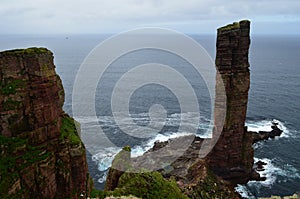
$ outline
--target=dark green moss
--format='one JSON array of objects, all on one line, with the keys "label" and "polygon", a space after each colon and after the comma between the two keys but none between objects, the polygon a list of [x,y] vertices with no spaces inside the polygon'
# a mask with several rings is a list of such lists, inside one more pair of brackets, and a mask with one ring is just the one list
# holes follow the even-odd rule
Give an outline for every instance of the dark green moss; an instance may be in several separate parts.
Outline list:
[{"label": "dark green moss", "polygon": [[91,194],[90,192],[90,197],[93,198],[100,197],[98,196],[102,195],[103,191],[102,190],[92,189]]},{"label": "dark green moss", "polygon": [[3,152],[5,154],[11,154],[15,153],[15,149],[20,148],[18,147],[26,146],[28,142],[28,140],[26,139],[15,137],[8,137],[1,135],[0,136],[0,144],[2,149],[4,149]]},{"label": "dark green moss", "polygon": [[17,89],[20,88],[24,88],[26,82],[22,80],[18,79],[4,79],[6,80],[2,80],[2,82],[0,84],[1,92],[2,94],[7,96],[11,94],[15,94]]},{"label": "dark green moss", "polygon": [[66,115],[62,118],[61,130],[61,139],[68,139],[70,141],[71,145],[77,145],[81,144],[81,140],[77,132],[77,130],[75,124],[75,120],[70,117]]},{"label": "dark green moss", "polygon": [[225,26],[218,29],[219,31],[223,31],[227,30],[236,29],[240,27],[239,23],[237,22],[232,23],[234,24],[230,24]]},{"label": "dark green moss", "polygon": [[178,198],[176,199],[185,198],[189,198],[182,193],[177,184],[175,180],[170,180],[164,179],[162,175],[158,172],[145,172],[143,173],[125,173],[120,177],[119,181],[118,188],[114,191],[123,195],[132,195],[143,198],[158,198],[156,199],[163,198]]},{"label": "dark green moss", "polygon": [[131,152],[131,147],[127,145],[128,146],[124,146],[123,149],[124,151]]},{"label": "dark green moss", "polygon": [[13,196],[8,196],[7,194],[9,189],[15,182],[20,176],[19,174],[21,170],[37,162],[44,160],[53,154],[43,149],[47,146],[34,146],[30,145],[28,139],[21,138],[15,137],[7,137],[0,134],[0,147],[1,151],[0,164],[0,172],[1,176],[0,187],[0,198],[12,198],[17,197],[18,194]]},{"label": "dark green moss", "polygon": [[22,49],[18,49],[10,50],[2,52],[0,53],[3,54],[41,54],[50,52],[47,48],[43,48],[31,47],[33,48]]},{"label": "dark green moss", "polygon": [[175,180],[170,180],[164,179],[162,175],[158,172],[146,172],[142,173],[125,173],[120,177],[119,181],[118,186],[115,190],[111,191],[107,191],[93,190],[91,193],[91,197],[95,197],[104,198],[108,196],[127,196],[132,195],[140,198],[147,199],[175,199],[173,198],[180,199],[187,199],[188,197],[182,193],[177,184]]}]

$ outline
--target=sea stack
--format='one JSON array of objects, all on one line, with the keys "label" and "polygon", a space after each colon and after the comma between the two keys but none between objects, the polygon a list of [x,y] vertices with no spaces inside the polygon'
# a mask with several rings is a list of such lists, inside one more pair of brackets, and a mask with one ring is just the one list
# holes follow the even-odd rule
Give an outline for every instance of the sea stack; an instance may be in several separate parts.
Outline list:
[{"label": "sea stack", "polygon": [[[222,128],[221,134],[216,144],[212,150],[207,156],[207,160],[210,167],[216,174],[235,183],[245,183],[251,177],[253,162],[253,150],[252,146],[251,135],[247,133],[247,129],[245,125],[248,97],[248,93],[250,85],[250,77],[248,57],[250,42],[250,21],[244,20],[237,23],[234,23],[218,29],[216,49],[216,67],[219,73],[217,77],[216,90],[215,113],[215,126],[220,128],[218,117],[222,117],[225,113],[225,122]],[[225,85],[225,93],[219,92],[222,89],[218,87]],[[219,83],[223,81],[223,85]]]}]

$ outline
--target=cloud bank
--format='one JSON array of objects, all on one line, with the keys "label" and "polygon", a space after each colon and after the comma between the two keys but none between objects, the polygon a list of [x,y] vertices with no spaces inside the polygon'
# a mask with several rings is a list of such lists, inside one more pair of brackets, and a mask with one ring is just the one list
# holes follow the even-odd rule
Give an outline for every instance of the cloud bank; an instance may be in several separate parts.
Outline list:
[{"label": "cloud bank", "polygon": [[[263,33],[274,29],[277,33],[295,34],[300,26],[300,4],[298,0],[288,0],[284,1],[280,0],[246,0],[242,1],[234,0],[229,1],[221,0],[113,0],[107,1],[99,0],[65,0],[61,1],[55,0],[30,0],[26,1],[20,0],[2,0],[0,3],[0,32],[5,34],[32,33],[113,33],[139,27],[152,26],[169,28],[189,33],[213,33],[217,27],[221,26],[230,22],[242,19],[249,19],[253,21],[255,25],[253,30],[258,33]],[[277,29],[278,25],[286,25],[284,29]]]}]

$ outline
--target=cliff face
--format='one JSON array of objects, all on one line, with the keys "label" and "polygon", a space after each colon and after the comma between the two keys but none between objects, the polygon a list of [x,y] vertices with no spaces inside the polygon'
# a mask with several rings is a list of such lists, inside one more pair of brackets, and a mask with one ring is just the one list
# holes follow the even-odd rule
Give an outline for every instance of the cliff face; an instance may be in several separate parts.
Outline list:
[{"label": "cliff face", "polygon": [[[215,123],[219,121],[216,116],[220,115],[224,108],[226,113],[224,126],[222,128],[222,132],[219,139],[207,158],[210,168],[218,175],[233,182],[240,183],[244,183],[248,180],[252,173],[253,159],[252,137],[247,131],[245,125],[248,97],[248,92],[250,84],[250,78],[248,56],[250,41],[249,31],[250,31],[250,21],[242,21],[218,29],[217,42],[216,66],[220,74],[217,78],[216,90],[215,115]],[[225,93],[218,92],[221,80],[225,87]],[[227,102],[225,107],[224,100],[225,98]]]},{"label": "cliff face", "polygon": [[[216,65],[220,75],[217,75],[216,83],[215,118],[215,127],[213,137],[217,128],[221,128],[222,132],[216,144],[208,155],[204,158],[200,159],[199,154],[200,148],[204,144],[204,140],[198,137],[194,137],[190,147],[184,153],[181,157],[166,167],[162,167],[159,171],[166,179],[175,179],[182,193],[191,198],[241,198],[238,194],[234,192],[232,185],[239,183],[245,183],[255,175],[258,179],[260,176],[253,171],[253,158],[254,152],[252,147],[253,139],[252,133],[248,133],[245,126],[250,78],[248,56],[250,41],[250,21],[241,21],[218,29]],[[156,142],[154,146],[150,151],[156,151],[162,148],[166,149],[165,153],[161,153],[157,156],[152,156],[147,153],[140,157],[131,159],[131,165],[135,168],[143,168],[143,165],[159,164],[161,159],[165,161],[171,152],[167,150],[174,143],[183,143],[187,137],[181,137],[165,142]],[[110,169],[107,181],[110,186],[106,186],[107,190],[117,190],[121,188],[118,182],[124,174],[115,172],[115,169]],[[221,92],[223,84],[225,87],[225,92]],[[225,116],[225,122],[224,126],[221,121]],[[113,168],[118,168],[115,164]]]},{"label": "cliff face", "polygon": [[7,197],[28,198],[68,198],[66,197],[78,198],[81,194],[85,195],[89,186],[89,180],[84,146],[79,137],[75,127],[74,120],[64,113],[62,109],[64,98],[64,92],[60,78],[55,72],[55,67],[53,63],[53,54],[49,50],[42,48],[31,48],[24,50],[16,50],[0,52],[0,76],[1,80],[0,85],[0,128],[1,132],[0,139],[0,148],[1,152],[0,165],[0,194],[1,198]]}]

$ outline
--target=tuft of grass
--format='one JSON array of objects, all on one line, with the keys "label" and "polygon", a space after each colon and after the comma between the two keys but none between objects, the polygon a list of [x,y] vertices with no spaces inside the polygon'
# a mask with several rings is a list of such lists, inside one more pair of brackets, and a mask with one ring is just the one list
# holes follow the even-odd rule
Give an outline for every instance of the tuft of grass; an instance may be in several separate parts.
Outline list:
[{"label": "tuft of grass", "polygon": [[223,31],[227,30],[236,29],[240,27],[239,23],[237,22],[232,23],[234,24],[230,24],[225,26],[218,29],[219,31]]},{"label": "tuft of grass", "polygon": [[18,54],[16,55],[25,54],[40,54],[52,52],[50,51],[46,48],[42,48],[32,47],[31,48],[23,49],[17,49],[5,51],[1,52],[1,54]]},{"label": "tuft of grass", "polygon": [[139,198],[148,199],[174,199],[172,198],[181,199],[188,199],[188,197],[182,193],[174,179],[166,179],[158,172],[145,172],[141,171],[141,173],[133,173],[125,172],[120,178],[118,183],[118,187],[112,191],[108,191],[94,190],[90,193],[92,197],[96,197],[103,198],[111,196],[119,197],[122,196],[135,196]]},{"label": "tuft of grass", "polygon": [[175,198],[180,199],[184,199],[189,198],[183,194],[177,185],[176,181],[172,179],[168,180],[164,178],[159,172],[145,172],[143,173],[125,173],[120,177],[118,186],[117,190],[122,194],[127,195],[131,194],[138,197],[151,199],[152,198],[167,198],[171,199]]},{"label": "tuft of grass", "polygon": [[131,147],[127,145],[128,146],[125,146],[122,148],[124,151],[131,152]]},{"label": "tuft of grass", "polygon": [[66,115],[62,117],[61,132],[61,139],[68,139],[70,141],[71,145],[79,145],[81,144],[81,140],[77,132],[77,130],[75,124],[75,120],[70,117],[67,115]]}]

